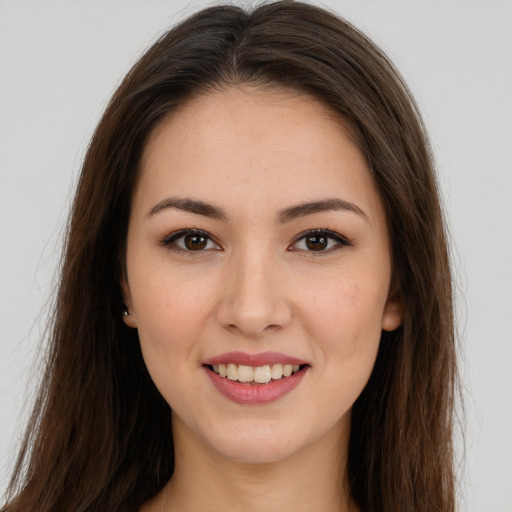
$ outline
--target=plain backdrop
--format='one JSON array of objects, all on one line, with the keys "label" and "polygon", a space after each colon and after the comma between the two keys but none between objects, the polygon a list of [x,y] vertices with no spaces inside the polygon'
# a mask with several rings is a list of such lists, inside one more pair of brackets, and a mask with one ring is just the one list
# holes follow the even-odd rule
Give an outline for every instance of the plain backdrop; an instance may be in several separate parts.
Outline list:
[{"label": "plain backdrop", "polygon": [[[372,37],[386,51],[404,75],[418,101],[432,138],[452,240],[466,413],[465,454],[458,442],[458,452],[461,463],[461,510],[472,512],[512,512],[512,297],[512,97],[512,0],[330,0],[323,3],[343,15]],[[88,140],[113,90],[143,50],[168,27],[209,2],[163,0],[0,0],[0,425],[0,492],[5,488],[34,387],[33,370],[59,260],[61,238],[71,196]]]}]

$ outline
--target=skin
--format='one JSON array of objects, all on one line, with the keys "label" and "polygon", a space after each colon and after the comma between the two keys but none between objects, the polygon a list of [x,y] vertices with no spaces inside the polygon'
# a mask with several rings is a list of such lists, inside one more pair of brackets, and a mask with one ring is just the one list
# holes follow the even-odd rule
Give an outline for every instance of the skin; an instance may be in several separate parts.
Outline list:
[{"label": "skin", "polygon": [[[203,511],[220,502],[223,510],[274,511],[301,510],[346,511],[349,504],[344,483],[352,406],[370,377],[382,331],[398,328],[403,314],[400,302],[392,293],[390,248],[385,213],[364,158],[340,120],[329,109],[311,97],[277,89],[272,91],[240,86],[200,95],[164,120],[151,135],[142,158],[140,179],[134,192],[127,239],[126,278],[122,284],[130,315],[124,321],[138,331],[145,361],[154,382],[172,409],[176,467],[172,481],[143,510]],[[212,385],[202,364],[210,357],[235,350],[253,354],[270,350],[306,360],[309,366],[299,386],[278,400],[264,405],[237,404],[227,399]],[[340,209],[310,213],[284,222],[277,217],[283,209],[305,203],[333,198],[352,203],[357,211]],[[147,214],[168,197],[193,198],[223,209],[225,220],[169,207]],[[169,235],[185,228],[203,230],[212,237],[202,250],[186,251],[183,238],[166,245]],[[329,229],[347,239],[348,245],[329,237],[327,245],[313,251],[301,234],[311,229]]]}]

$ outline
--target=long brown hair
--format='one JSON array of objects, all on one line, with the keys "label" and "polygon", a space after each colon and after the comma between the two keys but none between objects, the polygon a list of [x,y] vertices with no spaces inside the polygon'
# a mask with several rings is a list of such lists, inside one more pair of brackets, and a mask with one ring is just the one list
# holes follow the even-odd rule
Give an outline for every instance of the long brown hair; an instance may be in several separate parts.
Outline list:
[{"label": "long brown hair", "polygon": [[136,332],[126,327],[120,318],[123,307],[119,284],[132,191],[137,179],[139,159],[149,133],[159,121],[192,96],[209,89],[244,83],[271,87],[275,85],[307,93],[325,103],[350,126],[367,161],[387,213],[395,278],[405,309],[403,325],[392,333],[383,333],[375,368],[365,389],[354,405],[347,472],[354,502],[365,512],[450,512],[455,510],[452,431],[456,371],[450,270],[441,208],[428,140],[415,103],[392,63],[371,41],[343,19],[312,5],[287,0],[263,4],[249,11],[233,6],[217,6],[198,12],[161,37],[132,68],[112,98],[87,150],[68,228],[67,239],[45,373],[8,492],[5,511],[111,511],[135,509],[157,493],[172,476],[174,466],[170,409],[154,386],[143,363]]}]

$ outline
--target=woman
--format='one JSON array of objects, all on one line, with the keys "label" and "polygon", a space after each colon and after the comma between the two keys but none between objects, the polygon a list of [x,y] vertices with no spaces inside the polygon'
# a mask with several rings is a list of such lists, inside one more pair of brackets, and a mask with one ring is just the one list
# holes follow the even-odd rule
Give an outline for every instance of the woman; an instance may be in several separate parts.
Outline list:
[{"label": "woman", "polygon": [[451,511],[455,508],[451,435],[453,396],[456,380],[450,275],[442,217],[426,134],[411,96],[390,62],[374,44],[346,22],[321,9],[297,2],[283,1],[263,5],[251,11],[225,6],[202,10],[162,37],[133,67],[113,97],[95,133],[85,159],[70,222],[47,369],[4,510],[214,510]]}]

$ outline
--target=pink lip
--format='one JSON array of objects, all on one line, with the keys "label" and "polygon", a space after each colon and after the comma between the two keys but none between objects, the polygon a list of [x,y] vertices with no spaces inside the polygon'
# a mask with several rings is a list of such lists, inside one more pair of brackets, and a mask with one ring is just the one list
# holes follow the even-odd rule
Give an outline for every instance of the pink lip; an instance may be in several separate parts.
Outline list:
[{"label": "pink lip", "polygon": [[279,353],[273,352],[264,352],[256,354],[250,354],[243,352],[229,352],[214,357],[204,362],[205,365],[210,365],[227,364],[231,363],[239,365],[254,366],[260,366],[278,364],[285,364],[300,365],[307,364],[306,361]]},{"label": "pink lip", "polygon": [[250,385],[230,380],[215,373],[206,366],[204,366],[205,371],[213,384],[220,393],[235,403],[252,405],[269,403],[279,399],[297,387],[309,369],[309,365],[303,368],[291,376],[272,381],[266,384]]}]

